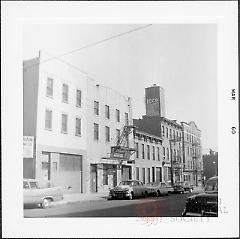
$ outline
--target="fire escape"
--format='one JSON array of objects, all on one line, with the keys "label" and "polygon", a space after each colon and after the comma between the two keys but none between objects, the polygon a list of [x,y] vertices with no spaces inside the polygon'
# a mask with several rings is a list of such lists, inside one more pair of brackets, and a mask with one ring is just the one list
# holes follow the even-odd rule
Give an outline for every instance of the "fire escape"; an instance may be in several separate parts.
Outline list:
[{"label": "fire escape", "polygon": [[129,147],[129,136],[133,131],[135,128],[135,126],[129,125],[125,125],[120,135],[117,140],[116,145],[111,147],[110,159],[117,160],[118,160],[120,165],[124,162],[122,161],[127,161],[127,163],[133,163],[135,162],[130,160],[131,155],[135,153],[136,149],[134,148]]},{"label": "fire escape", "polygon": [[179,144],[179,151],[178,155],[174,154],[173,156],[172,143],[175,145],[178,141],[179,142],[181,143],[182,141],[181,137],[175,137],[177,138],[169,139],[170,146],[171,162],[171,184],[174,185],[174,175],[179,175],[179,178],[182,173],[183,168],[183,164],[181,155],[182,149],[181,151],[181,147]]}]

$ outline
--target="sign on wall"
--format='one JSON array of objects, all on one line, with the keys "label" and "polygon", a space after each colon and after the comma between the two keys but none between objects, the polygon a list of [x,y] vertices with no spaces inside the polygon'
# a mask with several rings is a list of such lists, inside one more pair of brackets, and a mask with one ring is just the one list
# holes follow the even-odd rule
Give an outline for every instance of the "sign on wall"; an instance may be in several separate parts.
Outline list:
[{"label": "sign on wall", "polygon": [[23,136],[23,158],[33,158],[34,154],[34,137],[32,136]]},{"label": "sign on wall", "polygon": [[149,116],[155,116],[160,115],[160,94],[159,87],[150,87],[145,89],[146,107],[146,114]]}]

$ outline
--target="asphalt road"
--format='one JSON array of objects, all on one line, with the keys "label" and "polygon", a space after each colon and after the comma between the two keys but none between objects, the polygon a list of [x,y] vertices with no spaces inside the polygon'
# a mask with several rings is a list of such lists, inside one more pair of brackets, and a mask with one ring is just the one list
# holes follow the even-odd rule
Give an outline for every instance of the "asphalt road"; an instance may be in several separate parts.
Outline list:
[{"label": "asphalt road", "polygon": [[192,194],[186,193],[184,194],[172,194],[168,196],[158,198],[154,197],[138,199],[130,200],[110,200],[112,201],[104,200],[88,202],[79,202],[71,204],[57,206],[57,207],[45,209],[38,208],[32,209],[24,209],[24,217],[176,217],[180,216],[185,206],[185,199]]}]

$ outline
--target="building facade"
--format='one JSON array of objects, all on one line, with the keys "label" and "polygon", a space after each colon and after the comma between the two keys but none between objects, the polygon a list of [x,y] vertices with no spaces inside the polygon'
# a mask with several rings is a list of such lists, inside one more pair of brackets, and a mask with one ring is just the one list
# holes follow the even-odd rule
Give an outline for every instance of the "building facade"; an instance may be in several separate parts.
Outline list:
[{"label": "building facade", "polygon": [[202,150],[201,145],[201,132],[193,121],[188,122],[190,123],[182,122],[181,121],[182,129],[183,140],[184,150],[184,160],[183,158],[184,166],[184,181],[188,181],[197,186],[197,185],[201,184],[202,180],[203,168]]},{"label": "building facade", "polygon": [[[163,88],[156,85],[154,85],[145,89],[146,115],[142,116],[142,119],[134,119],[133,124],[142,135],[153,135],[159,139],[161,139],[160,155],[162,164],[161,169],[161,176],[163,181],[169,184],[172,184],[180,182],[187,181],[194,185],[201,181],[202,169],[203,165],[202,162],[201,139],[201,132],[193,121],[187,123],[183,122],[179,123],[175,120],[172,120],[165,117],[165,105],[164,92]],[[150,166],[143,160],[141,166],[142,168]]]},{"label": "building facade", "polygon": [[[132,179],[132,164],[127,163],[127,159],[122,161],[119,159],[111,155],[111,147],[116,146],[118,141],[124,130],[124,126],[130,125],[132,124],[131,109],[131,98],[122,95],[115,91],[101,85],[95,84],[91,81],[89,81],[87,87],[87,103],[92,107],[87,107],[87,148],[88,170],[90,174],[86,181],[87,186],[90,190],[90,192],[98,192],[105,191],[112,187],[117,185],[123,179]],[[131,133],[128,137],[128,146],[134,148],[133,139],[133,134]]]},{"label": "building facade", "polygon": [[[60,186],[68,192],[81,192],[100,191],[118,183],[123,177],[127,178],[131,177],[132,169],[131,164],[124,163],[117,167],[118,163],[110,157],[111,147],[116,144],[117,139],[121,133],[125,124],[131,124],[131,98],[121,95],[115,91],[97,84],[84,73],[77,69],[75,69],[62,62],[55,59],[48,60],[48,57],[41,52],[37,58],[29,60],[23,62],[23,113],[24,117],[23,136],[30,136],[34,138],[33,156],[23,158],[23,178],[33,178],[44,183],[50,183],[56,186]],[[128,142],[132,142],[130,133]]]},{"label": "building facade", "polygon": [[134,132],[134,139],[135,143],[136,151],[134,155],[135,160],[134,169],[134,179],[142,181],[145,185],[145,183],[154,182],[162,182],[163,180],[163,170],[162,166],[163,162],[162,141],[162,138],[145,132],[137,129],[135,129]]},{"label": "building facade", "polygon": [[160,154],[162,165],[161,173],[162,177],[162,181],[163,181],[169,184],[181,181],[183,180],[183,152],[182,147],[183,149],[182,138],[182,126],[175,121],[167,119],[163,117],[157,116],[143,116],[142,119],[134,119],[133,122],[137,129],[143,132],[153,135],[157,136],[161,141]]}]

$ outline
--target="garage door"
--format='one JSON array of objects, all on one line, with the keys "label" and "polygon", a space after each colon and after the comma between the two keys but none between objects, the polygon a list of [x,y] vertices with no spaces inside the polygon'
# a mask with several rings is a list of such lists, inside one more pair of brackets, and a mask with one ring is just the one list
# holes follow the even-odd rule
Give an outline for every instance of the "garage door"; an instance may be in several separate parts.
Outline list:
[{"label": "garage door", "polygon": [[58,185],[63,187],[65,191],[69,192],[82,192],[82,157],[81,155],[61,154],[59,156],[59,170],[57,170],[54,174],[52,179],[55,181],[55,185]]}]

